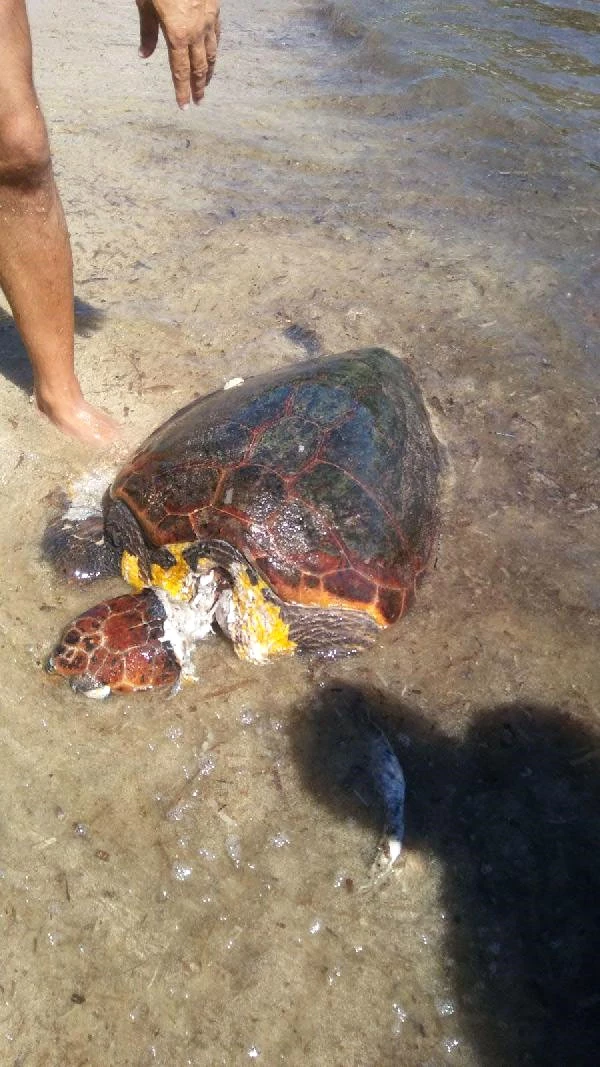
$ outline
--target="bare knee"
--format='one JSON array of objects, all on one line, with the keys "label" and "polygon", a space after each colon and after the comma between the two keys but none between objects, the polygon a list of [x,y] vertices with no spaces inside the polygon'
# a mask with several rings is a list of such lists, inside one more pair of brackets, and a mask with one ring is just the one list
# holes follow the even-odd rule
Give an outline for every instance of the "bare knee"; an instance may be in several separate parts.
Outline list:
[{"label": "bare knee", "polygon": [[44,120],[38,107],[32,107],[23,112],[0,115],[0,184],[24,188],[35,189],[46,182],[51,172],[51,162],[49,145]]}]

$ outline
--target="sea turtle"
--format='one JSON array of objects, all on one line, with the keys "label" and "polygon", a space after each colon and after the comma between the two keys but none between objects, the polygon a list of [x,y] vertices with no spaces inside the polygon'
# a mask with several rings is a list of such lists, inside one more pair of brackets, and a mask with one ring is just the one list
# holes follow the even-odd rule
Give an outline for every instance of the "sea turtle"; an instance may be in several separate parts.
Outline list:
[{"label": "sea turtle", "polygon": [[197,642],[217,627],[229,637],[240,657],[256,662],[302,650],[331,654],[361,650],[405,611],[429,557],[436,535],[441,455],[418,386],[406,364],[384,349],[369,348],[296,364],[193,401],[156,430],[122,468],[104,499],[103,516],[76,522],[66,518],[49,528],[44,544],[55,565],[70,576],[93,578],[120,571],[134,592],[100,603],[70,623],[50,659],[48,668],[70,679],[72,687],[91,696],[177,684],[180,676],[193,673],[190,656]]}]

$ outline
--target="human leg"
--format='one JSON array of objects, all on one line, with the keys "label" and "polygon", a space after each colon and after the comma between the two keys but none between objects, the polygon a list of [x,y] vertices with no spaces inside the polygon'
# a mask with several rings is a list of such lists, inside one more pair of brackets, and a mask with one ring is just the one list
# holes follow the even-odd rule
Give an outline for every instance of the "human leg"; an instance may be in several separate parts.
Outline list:
[{"label": "human leg", "polygon": [[46,127],[33,85],[31,45],[25,0],[0,0],[0,284],[6,295],[32,364],[36,399],[39,408],[63,432],[92,443],[107,443],[117,435],[117,428],[110,418],[84,400],[74,369],[74,306],[71,249],[65,220],[53,175]]}]

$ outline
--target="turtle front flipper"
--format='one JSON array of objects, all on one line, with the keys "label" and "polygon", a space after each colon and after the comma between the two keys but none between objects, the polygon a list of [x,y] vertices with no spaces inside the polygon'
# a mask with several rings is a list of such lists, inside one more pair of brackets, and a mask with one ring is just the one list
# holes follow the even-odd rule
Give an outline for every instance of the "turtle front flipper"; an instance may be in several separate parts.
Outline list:
[{"label": "turtle front flipper", "polygon": [[335,608],[309,608],[292,604],[283,604],[282,609],[282,616],[288,625],[290,638],[301,652],[332,658],[339,656],[352,655],[363,651],[373,644],[381,631],[372,618],[358,610]]},{"label": "turtle front flipper", "polygon": [[165,611],[159,597],[149,588],[138,594],[128,594],[102,602],[76,618],[64,632],[48,663],[48,670],[68,678],[73,689],[93,697],[106,697],[111,692],[129,692],[154,688],[173,687],[178,684],[181,668],[172,646],[165,638]]},{"label": "turtle front flipper", "polygon": [[[231,584],[223,588],[216,603],[215,620],[222,631],[233,643],[236,653],[241,659],[256,663],[264,663],[273,658],[303,652],[330,656],[352,654],[363,650],[375,641],[379,628],[367,614],[353,609],[306,607],[281,600],[247,561],[232,555],[228,568]],[[216,546],[210,553],[221,563],[225,562],[225,557]]]},{"label": "turtle front flipper", "polygon": [[103,515],[95,514],[79,519],[70,519],[67,513],[49,524],[44,533],[42,540],[42,555],[58,574],[70,581],[90,582],[100,578],[118,575],[120,568],[120,554],[112,543],[105,537]]},{"label": "turtle front flipper", "polygon": [[[86,514],[83,518],[77,513],[79,509],[70,507],[68,499],[64,498],[65,512],[47,526],[42,539],[42,556],[60,576],[70,581],[89,582],[102,578],[121,575],[138,589],[151,584],[151,564],[155,563],[167,569],[175,564],[176,560],[166,548],[149,550],[137,521],[127,506],[119,501],[114,501],[108,492],[103,500],[103,513]],[[130,573],[135,575],[136,581],[130,582]]]}]

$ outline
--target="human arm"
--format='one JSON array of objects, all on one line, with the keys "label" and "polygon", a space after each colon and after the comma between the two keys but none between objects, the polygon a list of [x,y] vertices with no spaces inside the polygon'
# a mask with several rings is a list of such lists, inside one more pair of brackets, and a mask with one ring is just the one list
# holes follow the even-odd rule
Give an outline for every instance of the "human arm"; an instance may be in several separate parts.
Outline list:
[{"label": "human arm", "polygon": [[139,53],[142,58],[149,58],[155,50],[161,29],[168,49],[169,62],[178,106],[183,109],[188,107],[191,99],[197,104],[203,99],[205,89],[214,71],[220,31],[219,0],[136,0],[140,19],[140,46]]}]

